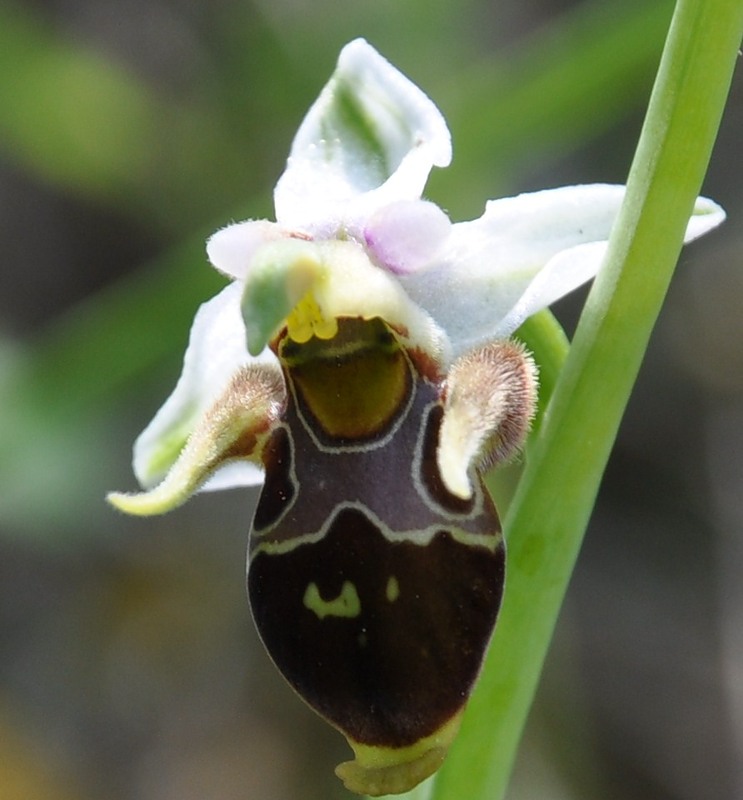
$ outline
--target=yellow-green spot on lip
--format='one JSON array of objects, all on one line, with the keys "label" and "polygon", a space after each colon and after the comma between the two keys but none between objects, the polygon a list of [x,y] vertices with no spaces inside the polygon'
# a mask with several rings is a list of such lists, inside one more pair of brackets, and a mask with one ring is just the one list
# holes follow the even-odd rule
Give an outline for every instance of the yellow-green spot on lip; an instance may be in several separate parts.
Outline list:
[{"label": "yellow-green spot on lip", "polygon": [[296,239],[285,239],[268,243],[259,249],[252,260],[250,272],[246,281],[241,304],[242,315],[245,325],[248,350],[252,355],[258,355],[297,305],[301,303],[323,273],[323,266],[314,243]]},{"label": "yellow-green spot on lip", "polygon": [[328,616],[351,618],[357,617],[361,611],[360,600],[355,585],[349,581],[345,581],[338,596],[330,600],[324,600],[321,596],[317,584],[313,582],[308,585],[303,598],[303,605],[318,616],[321,620]]},{"label": "yellow-green spot on lip", "polygon": [[398,598],[400,594],[400,590],[399,583],[396,577],[394,575],[389,577],[386,586],[386,598],[391,603],[395,602]]}]

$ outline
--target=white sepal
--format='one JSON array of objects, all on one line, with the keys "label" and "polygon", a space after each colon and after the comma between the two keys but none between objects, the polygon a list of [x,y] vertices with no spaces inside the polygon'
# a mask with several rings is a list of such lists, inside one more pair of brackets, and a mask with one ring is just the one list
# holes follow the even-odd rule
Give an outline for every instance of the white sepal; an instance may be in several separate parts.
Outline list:
[{"label": "white sepal", "polygon": [[[223,391],[240,368],[252,363],[277,363],[271,351],[266,351],[256,358],[249,356],[245,341],[245,329],[240,311],[241,285],[234,282],[199,308],[193,323],[180,377],[174,390],[149,424],[135,442],[133,467],[136,476],[143,488],[151,488],[162,480],[175,462],[189,437],[203,415]],[[262,481],[258,470],[245,468],[233,477],[232,485],[253,485]]]},{"label": "white sepal", "polygon": [[260,463],[263,448],[285,408],[286,391],[279,365],[251,365],[240,369],[234,374],[222,393],[198,420],[185,445],[161,482],[147,491],[139,493],[110,493],[107,498],[112,505],[130,514],[147,515],[164,513],[178,507],[222,469],[241,463]]},{"label": "white sepal", "polygon": [[445,120],[436,106],[419,88],[394,67],[363,39],[357,39],[342,49],[336,70],[307,114],[295,137],[286,169],[275,188],[274,197],[277,220],[286,227],[306,230],[322,238],[342,229],[356,228],[377,209],[394,201],[419,198],[432,166],[447,166],[451,159],[451,139]]},{"label": "white sepal", "polygon": [[[624,196],[625,188],[621,186],[595,184],[546,190],[488,202],[484,214],[479,219],[453,225],[451,234],[433,263],[426,270],[399,277],[413,299],[430,313],[449,335],[455,356],[489,339],[508,336],[527,318],[594,277],[601,265],[606,251],[606,244]],[[724,212],[711,201],[699,197],[687,231],[687,242],[717,225],[724,219]]]}]

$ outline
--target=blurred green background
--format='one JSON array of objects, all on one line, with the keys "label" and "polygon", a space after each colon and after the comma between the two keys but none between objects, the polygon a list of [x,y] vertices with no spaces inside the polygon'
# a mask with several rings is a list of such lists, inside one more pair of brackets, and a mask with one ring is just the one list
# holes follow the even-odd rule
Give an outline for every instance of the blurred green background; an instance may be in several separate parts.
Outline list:
[{"label": "blurred green background", "polygon": [[[255,495],[248,490],[201,496],[165,518],[125,519],[102,502],[108,488],[135,488],[129,462],[132,441],[177,379],[193,312],[222,282],[206,265],[203,243],[209,232],[233,219],[272,216],[271,192],[300,119],[328,77],[342,44],[362,34],[436,100],[453,130],[454,166],[433,176],[428,192],[458,220],[479,216],[487,198],[561,184],[625,180],[672,9],[667,0],[458,0],[35,0],[0,2],[0,800],[329,800],[346,797],[331,769],[348,754],[342,739],[301,705],[270,666],[252,627],[243,586],[246,537]],[[590,798],[648,800],[720,800],[743,795],[743,474],[743,161],[743,78],[737,76],[705,188],[730,214],[723,229],[686,249],[610,464],[557,634],[509,797],[551,800]],[[582,292],[555,309],[570,331],[580,310]]]}]

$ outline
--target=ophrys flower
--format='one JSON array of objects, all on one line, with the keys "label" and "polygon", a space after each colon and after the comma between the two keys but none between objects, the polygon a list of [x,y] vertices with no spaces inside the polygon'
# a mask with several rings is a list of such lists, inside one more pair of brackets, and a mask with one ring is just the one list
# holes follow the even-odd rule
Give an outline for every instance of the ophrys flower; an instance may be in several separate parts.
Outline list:
[{"label": "ophrys flower", "polygon": [[[524,441],[535,406],[536,368],[523,347],[508,338],[526,318],[592,277],[601,264],[610,228],[623,197],[623,187],[600,185],[568,187],[489,202],[479,220],[453,224],[439,207],[420,198],[431,167],[449,165],[451,140],[442,115],[426,96],[362,40],[343,49],[336,71],[302,123],[275,192],[276,222],[248,221],[219,230],[207,244],[210,261],[234,281],[197,312],[179,384],[135,445],[135,472],[147,492],[110,495],[112,503],[130,513],[153,514],[175,507],[199,489],[241,485],[265,479],[250,537],[248,587],[255,621],[272,658],[301,697],[345,734],[356,756],[337,770],[351,790],[375,795],[406,791],[439,767],[456,730],[494,626],[504,583],[505,549],[497,513],[481,479],[485,469],[510,459]],[[699,199],[686,236],[691,240],[720,222],[724,213],[710,200]]]}]

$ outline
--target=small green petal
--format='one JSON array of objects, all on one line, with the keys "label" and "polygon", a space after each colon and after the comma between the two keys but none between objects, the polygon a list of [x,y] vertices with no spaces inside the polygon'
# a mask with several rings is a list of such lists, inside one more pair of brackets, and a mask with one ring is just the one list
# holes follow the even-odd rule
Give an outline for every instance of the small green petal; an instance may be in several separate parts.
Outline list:
[{"label": "small green petal", "polygon": [[284,239],[264,246],[256,253],[245,286],[241,307],[245,324],[248,350],[251,355],[258,355],[284,322],[292,310],[323,274],[323,267],[313,243],[295,239]]}]

